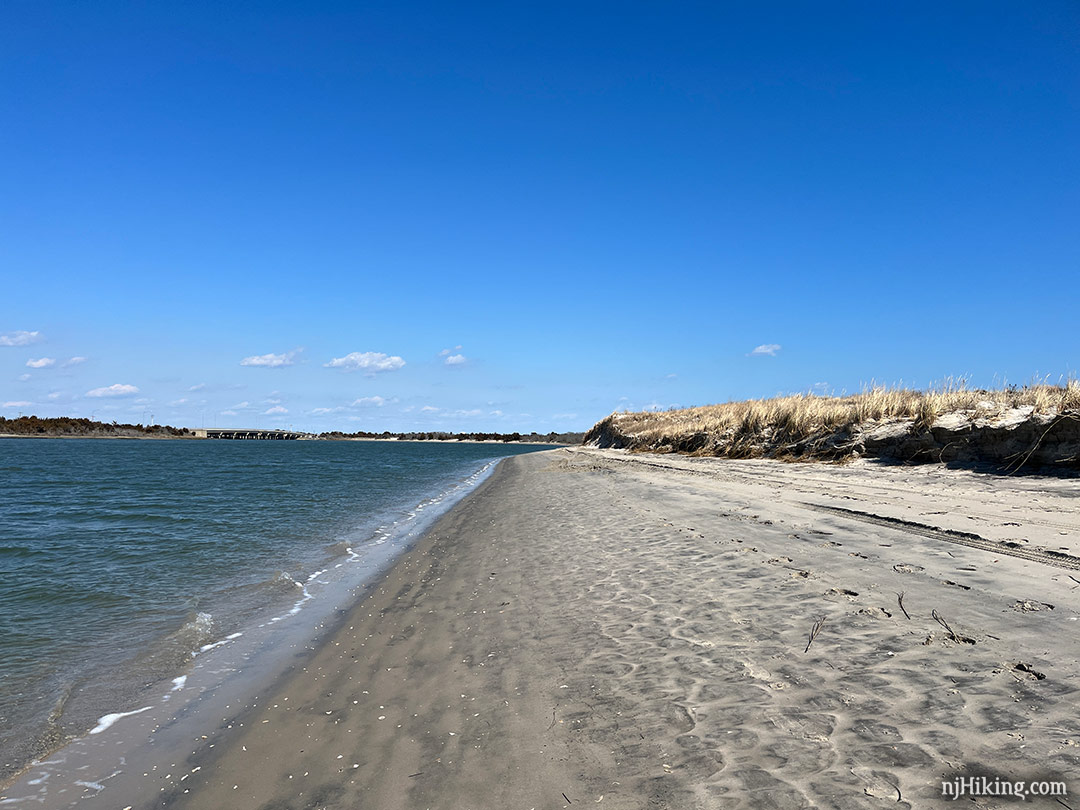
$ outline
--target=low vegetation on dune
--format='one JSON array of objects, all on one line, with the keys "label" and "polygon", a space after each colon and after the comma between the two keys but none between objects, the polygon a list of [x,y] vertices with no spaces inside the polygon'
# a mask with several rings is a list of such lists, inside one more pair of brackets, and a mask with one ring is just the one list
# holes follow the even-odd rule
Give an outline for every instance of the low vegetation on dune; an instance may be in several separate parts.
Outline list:
[{"label": "low vegetation on dune", "polygon": [[585,444],[653,452],[672,452],[733,458],[834,459],[873,456],[910,462],[935,461],[982,461],[1010,465],[1053,465],[1077,467],[1080,454],[1080,384],[1073,380],[1064,385],[1040,384],[996,390],[970,389],[960,383],[930,391],[877,387],[852,396],[822,396],[805,394],[658,412],[613,413],[586,433]]}]

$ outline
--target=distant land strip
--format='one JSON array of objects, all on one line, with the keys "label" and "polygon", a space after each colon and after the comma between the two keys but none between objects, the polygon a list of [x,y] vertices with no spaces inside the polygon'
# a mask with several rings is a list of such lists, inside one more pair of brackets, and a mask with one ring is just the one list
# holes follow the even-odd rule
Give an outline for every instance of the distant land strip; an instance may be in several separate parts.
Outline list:
[{"label": "distant land strip", "polygon": [[[0,417],[0,436],[37,437],[132,438],[196,438],[195,429],[165,425],[149,425],[94,421],[86,418],[64,417],[41,418],[34,416],[25,416],[14,419]],[[333,431],[314,434],[305,434],[305,438],[325,440],[350,440],[455,441],[555,444],[580,444],[585,436],[582,432],[514,433],[480,432],[457,433],[438,431],[392,432],[386,431],[379,433],[360,431],[349,433]]]}]

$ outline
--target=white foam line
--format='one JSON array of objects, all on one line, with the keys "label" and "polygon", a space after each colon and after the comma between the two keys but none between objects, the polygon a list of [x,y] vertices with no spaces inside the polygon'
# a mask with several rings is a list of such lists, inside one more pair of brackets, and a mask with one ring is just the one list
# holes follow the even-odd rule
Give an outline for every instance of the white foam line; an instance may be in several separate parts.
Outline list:
[{"label": "white foam line", "polygon": [[173,679],[173,686],[171,692],[181,691],[184,687],[188,676],[184,675]]},{"label": "white foam line", "polygon": [[97,734],[103,732],[120,719],[150,710],[153,706],[147,706],[140,709],[128,712],[108,714],[100,718],[97,725],[94,729],[90,730],[89,734]]},{"label": "white foam line", "polygon": [[197,651],[192,654],[195,656],[204,653],[208,651],[222,646],[242,636],[244,633],[238,632],[230,635],[216,642],[204,645]]}]

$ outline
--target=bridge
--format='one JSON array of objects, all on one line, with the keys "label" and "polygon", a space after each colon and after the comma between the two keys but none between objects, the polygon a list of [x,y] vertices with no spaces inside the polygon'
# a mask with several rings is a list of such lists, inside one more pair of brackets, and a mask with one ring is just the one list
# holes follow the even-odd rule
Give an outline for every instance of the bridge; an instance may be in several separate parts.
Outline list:
[{"label": "bridge", "polygon": [[265,430],[253,429],[197,428],[193,431],[196,438],[239,440],[295,440],[308,437],[309,434],[294,431],[269,429]]}]

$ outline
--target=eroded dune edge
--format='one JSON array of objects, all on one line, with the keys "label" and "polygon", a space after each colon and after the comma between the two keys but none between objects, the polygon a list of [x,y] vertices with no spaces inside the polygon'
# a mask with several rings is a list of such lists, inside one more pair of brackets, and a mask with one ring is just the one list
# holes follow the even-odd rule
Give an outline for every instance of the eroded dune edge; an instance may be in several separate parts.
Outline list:
[{"label": "eroded dune edge", "polygon": [[863,457],[910,463],[947,462],[989,464],[1003,471],[1075,472],[1080,469],[1080,384],[1070,382],[1062,386],[1038,385],[994,391],[961,388],[924,392],[902,389],[873,389],[854,396],[798,395],[665,411],[614,413],[598,423],[585,435],[585,443],[597,447],[732,458],[774,458],[786,460],[846,460]]}]

